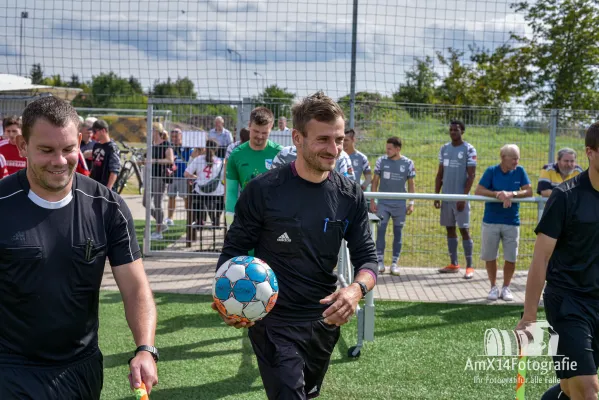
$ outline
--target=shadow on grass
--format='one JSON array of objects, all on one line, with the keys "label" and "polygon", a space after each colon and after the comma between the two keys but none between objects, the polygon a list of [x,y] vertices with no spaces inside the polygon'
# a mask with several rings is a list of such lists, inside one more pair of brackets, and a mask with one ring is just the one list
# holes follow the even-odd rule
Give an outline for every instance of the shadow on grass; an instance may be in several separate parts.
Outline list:
[{"label": "shadow on grass", "polygon": [[402,326],[395,329],[376,331],[376,336],[381,336],[392,335],[398,333],[418,331],[434,328],[446,328],[453,325],[458,325],[495,319],[509,316],[514,318],[514,327],[520,318],[520,307],[506,306],[495,306],[491,309],[486,305],[473,305],[451,304],[429,303],[416,303],[409,305],[395,308],[387,307],[383,310],[377,312],[376,318],[389,320],[406,319],[412,317],[435,317],[441,321],[437,322],[428,323],[416,322],[407,322]]},{"label": "shadow on grass", "polygon": [[[261,391],[263,390],[260,380],[258,386],[251,387],[258,377],[260,377],[258,369],[253,363],[254,355],[249,338],[244,334],[242,338],[241,362],[235,375],[221,380],[193,387],[183,387],[163,389],[158,387],[151,392],[151,400],[195,399],[210,400],[214,400],[222,398],[226,396],[234,396],[237,398],[244,398],[244,394]],[[232,350],[224,352],[213,352],[213,356],[235,353],[239,350]],[[203,345],[210,345],[210,342],[221,342],[226,339],[220,339],[200,342]],[[191,353],[194,358],[203,356],[198,353]],[[240,337],[233,337],[225,340],[238,340]],[[120,400],[130,400],[132,396],[127,396]],[[186,346],[176,346],[169,349],[177,349]],[[165,350],[168,358],[169,347],[163,350]]]}]

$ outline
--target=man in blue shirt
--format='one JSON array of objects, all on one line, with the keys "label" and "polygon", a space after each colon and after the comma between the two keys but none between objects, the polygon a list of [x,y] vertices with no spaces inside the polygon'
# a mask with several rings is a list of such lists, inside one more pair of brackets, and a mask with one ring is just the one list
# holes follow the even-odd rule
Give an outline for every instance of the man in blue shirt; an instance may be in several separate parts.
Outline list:
[{"label": "man in blue shirt", "polygon": [[[481,243],[481,259],[485,261],[491,288],[487,300],[496,300],[500,298],[507,301],[512,301],[513,299],[509,286],[514,273],[518,250],[520,221],[519,214],[519,202],[512,203],[512,198],[532,197],[532,187],[528,176],[523,167],[519,166],[520,152],[518,146],[514,144],[507,144],[500,149],[501,163],[487,168],[476,189],[475,194],[495,198],[502,202],[486,202],[482,226]],[[496,285],[497,261],[500,240],[503,244],[504,258],[504,281],[501,295]]]}]

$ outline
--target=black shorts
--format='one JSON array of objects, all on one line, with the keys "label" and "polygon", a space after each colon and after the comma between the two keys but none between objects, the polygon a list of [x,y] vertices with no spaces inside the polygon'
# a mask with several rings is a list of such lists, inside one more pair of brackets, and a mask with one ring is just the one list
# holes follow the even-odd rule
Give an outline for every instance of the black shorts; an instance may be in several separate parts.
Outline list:
[{"label": "black shorts", "polygon": [[289,323],[266,318],[250,328],[248,334],[257,359],[261,376],[269,400],[280,399],[290,400],[299,399],[311,399],[319,396],[323,381],[330,362],[331,355],[340,335],[340,328],[334,325],[327,324],[322,321],[296,322]]},{"label": "black shorts", "polygon": [[[557,378],[564,379],[585,375],[596,375],[599,364],[599,301],[577,297],[553,290],[546,290],[544,297],[544,306],[548,323],[559,336],[557,355],[553,357],[554,363],[560,363],[556,371]],[[571,365],[574,360],[576,365]]]},{"label": "black shorts", "polygon": [[0,365],[0,399],[8,400],[98,400],[103,386],[103,358],[99,350],[96,354],[80,362],[60,367],[45,367],[10,365]]}]

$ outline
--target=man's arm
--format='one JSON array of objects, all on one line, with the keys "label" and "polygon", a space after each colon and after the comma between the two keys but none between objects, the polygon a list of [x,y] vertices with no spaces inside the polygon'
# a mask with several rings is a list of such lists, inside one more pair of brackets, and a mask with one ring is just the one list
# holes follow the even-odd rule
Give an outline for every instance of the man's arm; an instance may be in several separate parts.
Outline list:
[{"label": "man's arm", "polygon": [[[554,250],[557,240],[541,233],[537,237],[535,243],[532,261],[528,273],[525,294],[524,311],[522,319],[527,322],[531,322],[536,320],[540,297],[545,284],[546,276],[546,272],[549,260]],[[519,327],[522,329],[525,327]]]},{"label": "man's arm", "polygon": [[263,195],[260,187],[256,180],[250,181],[242,192],[235,206],[235,217],[226,235],[222,251],[217,263],[217,269],[225,262],[234,257],[243,255],[247,255],[250,250],[255,249],[259,242],[261,232],[263,223]]},{"label": "man's arm", "polygon": [[523,198],[532,197],[533,193],[531,184],[526,184],[528,185],[521,186],[520,190],[515,192],[514,198]]},{"label": "man's arm", "polygon": [[550,196],[552,192],[552,189],[547,189],[540,191],[540,193],[539,193],[542,197],[546,197],[546,198]]},{"label": "man's arm", "polygon": [[[380,179],[379,175],[375,174],[373,177],[370,191],[373,192],[377,192],[378,190]],[[376,199],[370,199],[370,211],[374,213],[376,213],[377,210],[376,205]]]},{"label": "man's arm", "polygon": [[535,230],[537,235],[531,264],[528,275],[525,294],[525,300],[523,317],[516,329],[524,329],[527,323],[536,320],[538,305],[546,278],[547,265],[556,246],[558,238],[561,236],[567,221],[567,207],[566,194],[560,190],[556,190],[550,197],[545,207],[540,221]]},{"label": "man's arm", "polygon": [[537,189],[537,193],[543,197],[549,197],[551,194],[553,188],[550,174],[549,169],[552,168],[551,164],[544,166],[540,173],[538,183]]},{"label": "man's arm", "polygon": [[475,179],[476,171],[476,166],[468,166],[467,169],[467,179],[466,181],[464,190],[464,194],[468,195],[470,192]]},{"label": "man's arm", "polygon": [[372,172],[373,171],[363,172],[365,179],[361,187],[363,189],[361,190],[366,190],[373,180],[373,176]]},{"label": "man's arm", "polygon": [[[118,206],[112,215],[107,216],[108,257],[114,277],[123,299],[126,318],[134,339],[136,346],[145,345],[154,346],[156,319],[156,309],[151,289],[141,261],[141,252],[136,238],[135,229],[130,211],[126,204],[121,198],[117,197]],[[152,356],[149,352],[141,351],[131,360],[129,377],[132,389],[140,386],[142,380],[146,385],[148,392],[158,382],[156,365]]]},{"label": "man's arm", "polygon": [[118,175],[118,174],[114,172],[110,172],[106,187],[110,190],[112,190],[113,187],[115,182],[116,182]]},{"label": "man's arm", "polygon": [[475,191],[475,195],[484,196],[489,197],[496,198],[496,196],[497,192],[490,190],[479,184],[476,188]]},{"label": "man's arm", "polygon": [[362,191],[357,191],[356,210],[348,223],[344,237],[347,242],[352,265],[354,266],[354,281],[347,287],[339,290],[321,300],[321,304],[332,304],[323,312],[324,321],[329,324],[340,326],[348,322],[350,318],[355,312],[357,305],[362,297],[361,286],[356,282],[362,282],[369,292],[374,288],[378,271],[376,250],[371,231],[366,200]]}]

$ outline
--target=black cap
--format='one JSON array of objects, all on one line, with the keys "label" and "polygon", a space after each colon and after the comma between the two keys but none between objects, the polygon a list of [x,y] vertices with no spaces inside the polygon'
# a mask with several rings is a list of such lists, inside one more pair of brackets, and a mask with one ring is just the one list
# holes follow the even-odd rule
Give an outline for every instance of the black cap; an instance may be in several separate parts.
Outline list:
[{"label": "black cap", "polygon": [[97,131],[95,130],[99,130],[106,129],[108,132],[108,125],[104,120],[100,120],[95,121],[92,126],[92,130]]}]

